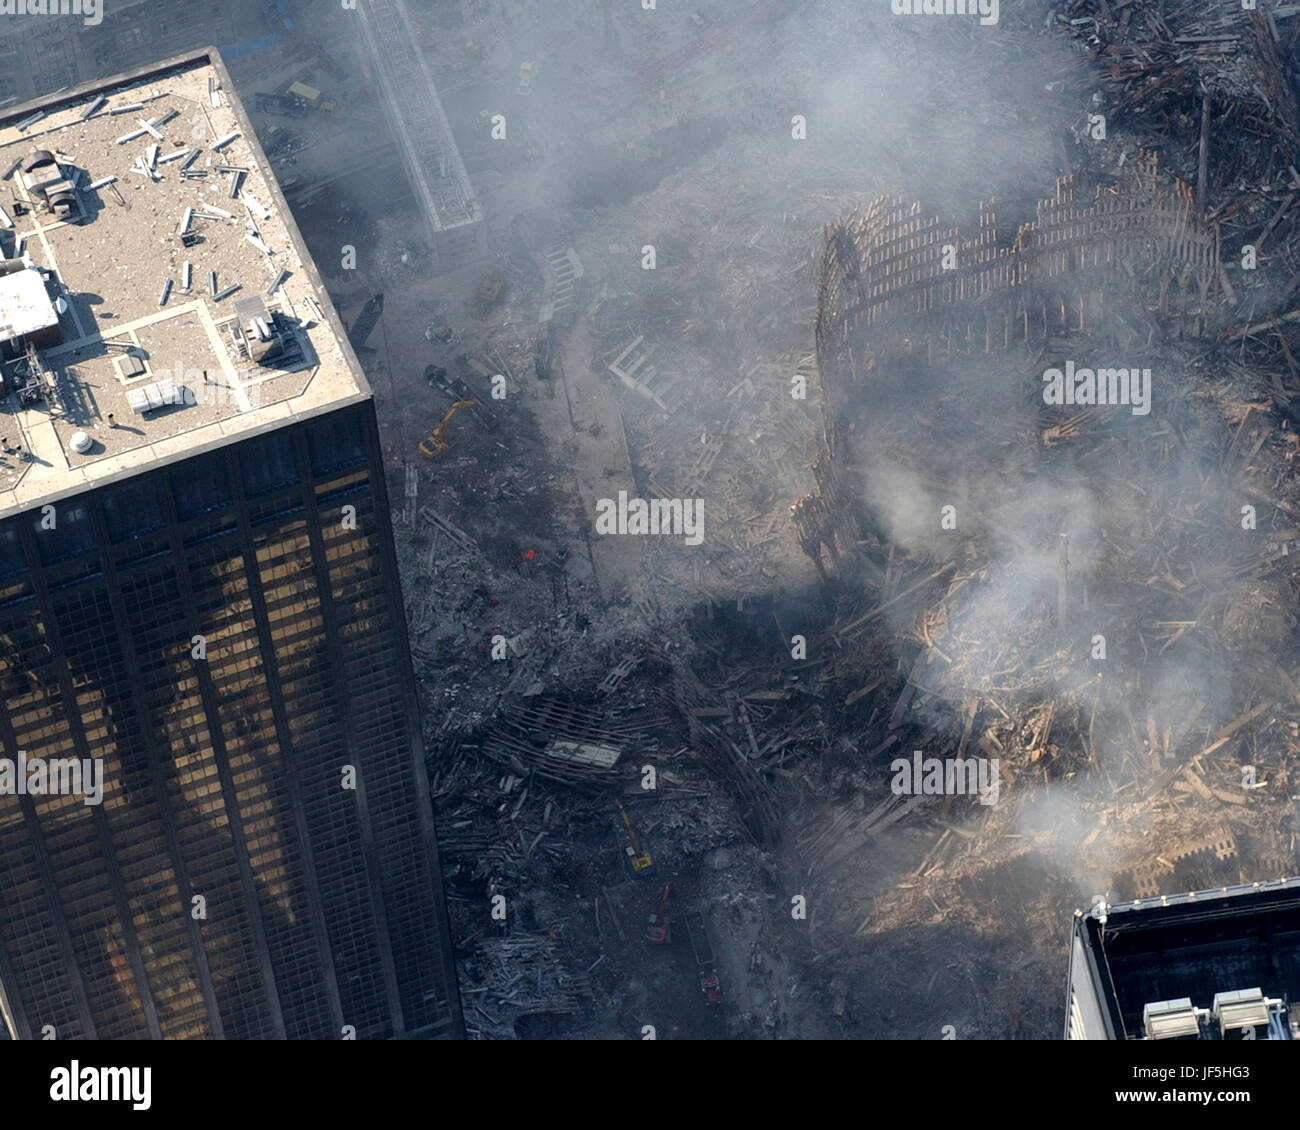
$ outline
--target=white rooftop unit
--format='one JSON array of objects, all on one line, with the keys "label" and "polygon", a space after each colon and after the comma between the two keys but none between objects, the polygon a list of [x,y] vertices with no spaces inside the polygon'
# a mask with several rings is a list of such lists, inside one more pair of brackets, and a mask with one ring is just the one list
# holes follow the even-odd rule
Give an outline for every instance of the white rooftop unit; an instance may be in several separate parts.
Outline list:
[{"label": "white rooftop unit", "polygon": [[127,390],[128,402],[135,413],[142,414],[167,406],[186,403],[186,389],[182,386],[178,386],[170,378],[138,388]]},{"label": "white rooftop unit", "polygon": [[1259,987],[1245,990],[1217,993],[1213,999],[1212,1014],[1219,1024],[1221,1035],[1230,1031],[1248,1028],[1268,1028],[1270,1022],[1269,1003]]},{"label": "white rooftop unit", "polygon": [[1172,1000],[1145,1004],[1143,1011],[1143,1027],[1148,1040],[1157,1040],[1200,1036],[1199,1018],[1190,998],[1180,998]]}]

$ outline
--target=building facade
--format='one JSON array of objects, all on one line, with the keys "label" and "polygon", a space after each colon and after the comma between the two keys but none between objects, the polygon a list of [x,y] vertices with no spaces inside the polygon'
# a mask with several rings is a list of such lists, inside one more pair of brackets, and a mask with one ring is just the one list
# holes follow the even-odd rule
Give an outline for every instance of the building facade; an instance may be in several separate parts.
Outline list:
[{"label": "building facade", "polygon": [[71,11],[67,14],[37,13],[0,17],[0,107],[9,99],[19,101],[47,94],[86,80],[105,77],[206,44],[236,44],[242,27],[252,29],[250,36],[263,32],[256,0],[118,0],[102,0],[93,22]]},{"label": "building facade", "polygon": [[310,1038],[385,1036],[449,1029],[455,1009],[414,692],[372,410],[368,403],[58,504],[51,531],[38,510],[0,527],[0,677],[7,701],[0,732],[6,758],[101,760],[102,803],[86,804],[83,794],[0,798],[0,971],[14,1035],[38,1039],[48,1024],[60,1038]]}]

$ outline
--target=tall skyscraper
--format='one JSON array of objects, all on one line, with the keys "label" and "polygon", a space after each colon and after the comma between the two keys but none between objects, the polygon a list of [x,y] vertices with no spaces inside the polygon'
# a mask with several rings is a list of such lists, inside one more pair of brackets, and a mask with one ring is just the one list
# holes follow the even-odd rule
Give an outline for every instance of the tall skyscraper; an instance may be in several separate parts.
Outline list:
[{"label": "tall skyscraper", "polygon": [[369,389],[219,58],[205,52],[23,106],[0,117],[0,168],[16,165],[0,188],[0,359],[4,382],[0,434],[0,1012],[15,1038],[368,1038],[460,1036],[461,1022],[375,416]]}]

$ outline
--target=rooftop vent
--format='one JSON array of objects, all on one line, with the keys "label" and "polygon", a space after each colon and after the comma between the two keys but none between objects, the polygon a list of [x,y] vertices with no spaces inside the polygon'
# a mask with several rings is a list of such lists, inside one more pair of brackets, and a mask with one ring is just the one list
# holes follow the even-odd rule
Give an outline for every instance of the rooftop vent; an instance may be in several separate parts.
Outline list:
[{"label": "rooftop vent", "polygon": [[77,202],[74,184],[67,180],[60,180],[54,184],[46,186],[44,190],[46,201],[51,211],[58,216],[65,216],[77,210]]},{"label": "rooftop vent", "polygon": [[71,437],[69,444],[73,451],[79,454],[84,454],[90,450],[93,444],[91,437],[84,431],[77,431]]},{"label": "rooftop vent", "polygon": [[290,325],[276,312],[271,312],[262,297],[255,295],[238,301],[234,306],[238,321],[232,330],[239,353],[261,367],[289,368],[301,360],[302,349]]}]

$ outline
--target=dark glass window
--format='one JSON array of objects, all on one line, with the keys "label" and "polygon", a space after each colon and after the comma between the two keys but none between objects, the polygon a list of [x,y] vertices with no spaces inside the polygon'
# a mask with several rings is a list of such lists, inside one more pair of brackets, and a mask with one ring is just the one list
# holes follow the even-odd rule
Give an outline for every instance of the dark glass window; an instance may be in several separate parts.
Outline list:
[{"label": "dark glass window", "polygon": [[172,470],[170,476],[172,490],[176,503],[178,519],[183,521],[230,505],[233,501],[227,476],[224,455],[220,452],[194,460]]},{"label": "dark glass window", "polygon": [[17,528],[11,522],[0,527],[0,578],[10,577],[27,570],[28,566]]},{"label": "dark glass window", "polygon": [[87,504],[81,503],[55,505],[31,512],[30,518],[42,564],[49,565],[81,555],[95,548],[95,541]]},{"label": "dark glass window", "polygon": [[134,481],[104,493],[103,504],[106,522],[111,542],[117,544],[162,528],[165,524],[165,518],[154,479],[143,479]]},{"label": "dark glass window", "polygon": [[[105,759],[103,806],[91,810],[75,797],[31,795],[22,805],[0,803],[0,978],[21,1035],[38,1037],[49,1023],[61,1039],[215,1038],[218,1015],[227,1039],[337,1038],[341,1024],[354,1025],[358,1038],[393,1038],[400,1005],[406,1029],[455,1028],[455,972],[441,961],[448,939],[437,868],[423,837],[431,816],[427,791],[417,788],[418,726],[404,691],[409,672],[400,591],[389,561],[389,516],[377,503],[359,442],[372,424],[353,418],[317,430],[316,468],[357,461],[303,485],[294,470],[308,471],[310,448],[260,435],[245,454],[237,444],[149,474],[153,484],[127,480],[99,489],[78,514],[76,500],[58,506],[55,531],[33,530],[43,515],[35,506],[0,528],[0,617],[0,687],[8,716],[0,747],[46,758],[76,756],[79,746]],[[38,562],[88,543],[91,515],[116,566],[105,579],[97,550],[44,566]],[[318,534],[307,517],[339,492],[358,509],[358,531],[337,522],[337,501]],[[189,899],[204,892],[216,925],[190,936]],[[366,798],[338,788],[338,765],[357,764]],[[204,665],[191,658],[192,629],[210,637]],[[247,473],[251,501],[231,499]],[[170,489],[182,522],[174,529]],[[226,476],[237,454],[244,468]],[[385,964],[396,977],[390,997]]]},{"label": "dark glass window", "polygon": [[240,446],[239,453],[240,465],[246,498],[255,498],[298,482],[299,478],[292,437],[287,431],[282,430],[261,439],[250,441]]},{"label": "dark glass window", "polygon": [[367,462],[359,414],[355,409],[342,413],[338,413],[314,422],[307,427],[307,438],[313,476],[318,477]]}]

